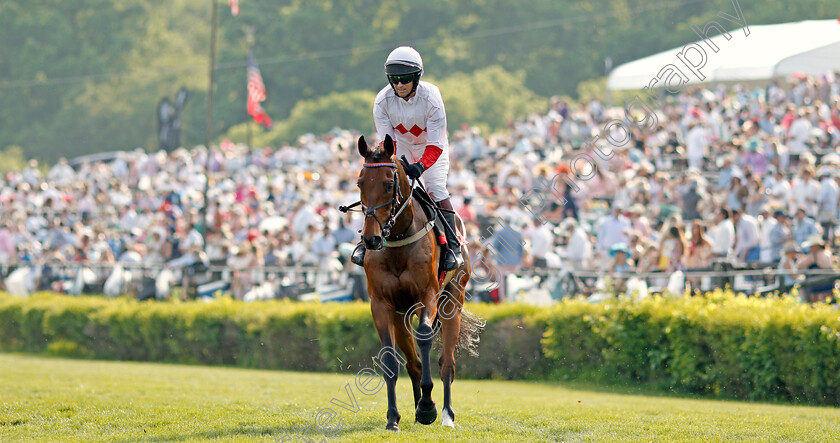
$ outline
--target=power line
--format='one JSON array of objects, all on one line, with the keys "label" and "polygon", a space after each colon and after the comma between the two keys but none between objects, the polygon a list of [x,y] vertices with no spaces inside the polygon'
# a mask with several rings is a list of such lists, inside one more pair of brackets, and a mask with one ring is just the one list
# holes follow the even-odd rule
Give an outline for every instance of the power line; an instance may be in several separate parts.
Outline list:
[{"label": "power line", "polygon": [[[439,44],[449,40],[470,40],[519,33],[616,16],[620,13],[613,10],[601,13],[583,15],[561,19],[540,21],[527,24],[478,31],[460,36],[442,37],[431,37],[413,41],[412,45]],[[43,79],[8,81],[0,83],[0,89],[8,89],[102,81],[120,78],[145,77],[156,74],[160,77],[179,73],[202,70],[203,66],[185,66],[173,67],[161,70],[147,70],[118,73],[103,73]],[[343,57],[348,55],[393,49],[393,43],[312,52],[305,54],[289,56],[278,56],[259,59],[261,66],[328,58]],[[626,10],[628,15],[668,7],[674,7],[703,2],[707,0],[683,0],[667,2],[635,8]],[[247,67],[247,60],[217,63],[216,70],[223,70]]]}]

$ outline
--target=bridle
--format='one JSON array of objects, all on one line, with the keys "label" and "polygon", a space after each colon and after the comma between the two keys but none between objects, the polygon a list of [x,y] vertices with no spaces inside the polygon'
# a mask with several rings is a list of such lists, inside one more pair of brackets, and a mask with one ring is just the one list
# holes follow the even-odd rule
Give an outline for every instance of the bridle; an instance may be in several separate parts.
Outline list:
[{"label": "bridle", "polygon": [[[386,238],[390,236],[390,231],[399,216],[408,205],[404,203],[411,200],[413,189],[410,189],[408,198],[404,200],[399,185],[399,178],[398,169],[396,163],[386,162],[384,163],[366,163],[362,166],[366,168],[389,167],[395,170],[393,182],[393,197],[387,202],[373,207],[369,207],[360,202],[365,217],[372,217],[379,225],[382,232],[382,237]],[[384,223],[376,216],[375,211],[381,208],[391,205],[388,220]]]}]

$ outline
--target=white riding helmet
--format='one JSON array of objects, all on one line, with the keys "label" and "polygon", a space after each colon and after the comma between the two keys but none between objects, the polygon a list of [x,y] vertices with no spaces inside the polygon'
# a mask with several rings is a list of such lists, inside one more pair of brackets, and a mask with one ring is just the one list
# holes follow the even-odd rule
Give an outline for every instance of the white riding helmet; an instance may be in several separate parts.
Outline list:
[{"label": "white riding helmet", "polygon": [[394,75],[417,74],[418,79],[423,72],[423,62],[421,56],[414,48],[407,46],[402,46],[393,50],[389,55],[385,63],[385,71],[387,76]]}]

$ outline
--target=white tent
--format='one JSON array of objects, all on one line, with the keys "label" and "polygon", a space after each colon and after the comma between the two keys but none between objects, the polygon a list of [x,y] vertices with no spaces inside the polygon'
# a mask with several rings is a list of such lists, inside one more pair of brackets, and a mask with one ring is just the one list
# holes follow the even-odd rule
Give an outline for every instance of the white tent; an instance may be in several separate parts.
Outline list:
[{"label": "white tent", "polygon": [[[671,85],[702,83],[763,80],[787,76],[799,72],[810,75],[817,75],[840,69],[840,22],[836,20],[814,20],[772,25],[753,25],[735,30],[728,30],[730,40],[723,34],[666,51],[618,66],[608,75],[607,88],[611,90],[641,89],[650,85],[657,88],[665,86],[667,78],[672,77]],[[674,74],[675,67],[682,75]],[[728,21],[719,21],[720,24],[727,25]]]}]

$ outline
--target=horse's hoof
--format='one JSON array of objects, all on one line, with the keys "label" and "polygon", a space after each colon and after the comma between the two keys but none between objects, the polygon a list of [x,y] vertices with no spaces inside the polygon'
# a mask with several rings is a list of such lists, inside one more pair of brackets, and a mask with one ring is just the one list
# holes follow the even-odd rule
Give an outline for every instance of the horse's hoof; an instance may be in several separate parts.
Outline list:
[{"label": "horse's hoof", "polygon": [[428,409],[424,409],[423,405],[418,405],[418,406],[415,412],[416,421],[424,425],[428,425],[433,423],[437,417],[437,409],[433,403]]},{"label": "horse's hoof", "polygon": [[445,408],[442,412],[442,426],[447,427],[454,429],[454,419],[446,409]]},{"label": "horse's hoof", "polygon": [[395,432],[399,432],[400,430],[398,423],[390,423],[386,426],[386,430]]}]

